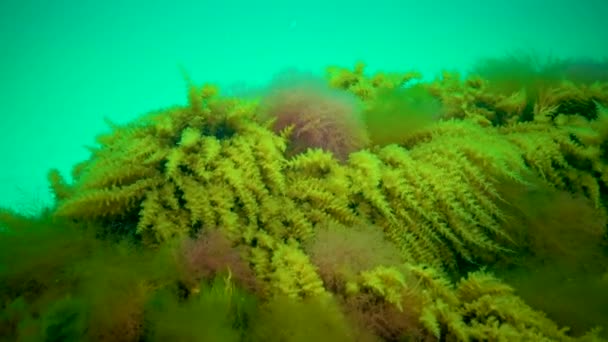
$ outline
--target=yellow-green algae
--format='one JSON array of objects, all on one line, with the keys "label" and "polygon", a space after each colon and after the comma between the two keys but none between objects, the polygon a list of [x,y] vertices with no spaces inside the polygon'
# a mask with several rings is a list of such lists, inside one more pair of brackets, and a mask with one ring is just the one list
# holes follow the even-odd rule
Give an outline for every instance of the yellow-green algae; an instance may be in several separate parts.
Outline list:
[{"label": "yellow-green algae", "polygon": [[[99,137],[90,159],[74,166],[71,185],[54,170],[48,176],[58,203],[34,219],[6,211],[0,212],[1,300],[0,335],[10,340],[186,340],[301,341],[313,336],[317,340],[443,340],[540,341],[601,340],[603,324],[608,321],[606,224],[608,82],[573,73],[571,60],[552,65],[550,74],[524,60],[485,61],[467,78],[448,72],[431,82],[409,83],[421,75],[414,72],[367,75],[362,63],[351,69],[328,67],[327,84],[304,88],[290,85],[264,98],[244,99],[222,96],[216,86],[189,86],[189,104],[151,113]],[[229,242],[223,250],[213,249],[205,241],[211,232],[219,233]],[[202,278],[189,275],[195,262],[204,270]],[[247,278],[239,261],[250,268],[253,279]],[[324,130],[321,140],[307,133]]]}]

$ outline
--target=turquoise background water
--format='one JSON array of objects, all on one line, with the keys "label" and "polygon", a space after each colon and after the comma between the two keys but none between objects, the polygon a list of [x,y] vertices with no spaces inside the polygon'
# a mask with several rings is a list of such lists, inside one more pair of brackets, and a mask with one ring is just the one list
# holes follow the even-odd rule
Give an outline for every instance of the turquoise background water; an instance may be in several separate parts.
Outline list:
[{"label": "turquoise background water", "polygon": [[419,70],[430,79],[443,69],[465,70],[480,57],[494,57],[520,50],[558,57],[608,57],[608,1],[596,0],[541,1],[537,0],[492,1],[306,1],[300,2],[278,1],[60,1],[2,0],[0,4],[0,166],[0,206],[28,209],[31,203],[46,203],[50,200],[45,176],[49,168],[56,167],[67,176],[73,163],[89,157],[85,145],[94,145],[94,136],[105,129],[104,116],[116,122],[125,122],[148,111],[186,102],[185,85],[180,68],[184,68],[195,83],[216,82],[228,90],[265,84],[277,71],[290,67],[321,73],[327,65],[351,66],[357,61],[365,61],[370,70]]}]

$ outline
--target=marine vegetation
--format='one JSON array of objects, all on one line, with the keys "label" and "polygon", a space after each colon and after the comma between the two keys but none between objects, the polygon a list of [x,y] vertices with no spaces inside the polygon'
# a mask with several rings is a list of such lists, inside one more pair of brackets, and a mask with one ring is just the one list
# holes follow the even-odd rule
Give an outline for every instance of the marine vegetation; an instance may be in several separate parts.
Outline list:
[{"label": "marine vegetation", "polygon": [[52,169],[48,178],[57,202],[36,218],[5,210],[0,213],[0,336],[9,340],[48,340],[313,341],[602,341],[607,337],[608,277],[608,82],[603,62],[560,61],[542,66],[527,59],[509,58],[483,61],[467,75],[445,72],[433,81],[424,83],[417,72],[367,74],[361,62],[352,69],[329,66],[325,80],[302,74],[283,74],[255,98],[226,97],[217,86],[188,84],[188,104],[152,112],[122,126],[109,122],[110,131],[98,136],[89,159],[75,165],[69,178]]}]

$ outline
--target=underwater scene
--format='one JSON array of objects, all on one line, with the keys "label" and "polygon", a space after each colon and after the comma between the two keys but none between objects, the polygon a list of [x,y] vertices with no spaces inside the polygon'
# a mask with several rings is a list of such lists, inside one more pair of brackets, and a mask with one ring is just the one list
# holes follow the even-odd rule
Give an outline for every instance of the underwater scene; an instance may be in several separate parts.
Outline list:
[{"label": "underwater scene", "polygon": [[4,156],[0,173],[0,341],[570,341],[608,341],[608,36],[605,21],[608,5],[598,1],[528,1],[448,2],[380,1],[376,3],[336,1],[331,3],[164,1],[57,2],[26,0],[0,4],[0,32],[5,50],[0,69],[0,147]]}]

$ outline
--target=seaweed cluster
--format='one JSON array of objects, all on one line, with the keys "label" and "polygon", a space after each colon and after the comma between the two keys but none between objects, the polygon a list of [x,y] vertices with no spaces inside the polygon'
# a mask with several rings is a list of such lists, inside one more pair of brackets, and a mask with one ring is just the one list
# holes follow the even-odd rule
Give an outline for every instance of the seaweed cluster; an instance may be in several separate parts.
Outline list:
[{"label": "seaweed cluster", "polygon": [[[324,82],[299,75],[276,82],[260,98],[246,99],[222,96],[217,86],[188,84],[188,104],[151,113],[99,136],[89,159],[75,166],[69,183],[55,170],[48,175],[57,203],[37,219],[4,211],[0,215],[1,295],[0,335],[24,339],[73,340],[157,340],[296,341],[313,339],[338,341],[469,340],[599,341],[608,316],[605,289],[608,284],[608,239],[606,229],[608,170],[608,83],[602,74],[595,80],[580,64],[602,69],[600,64],[557,63],[545,68],[524,60],[487,60],[466,77],[447,72],[432,82],[420,82],[418,72],[366,74],[362,63],[351,69],[329,67]],[[543,293],[554,293],[561,298],[548,305]],[[10,258],[19,249],[20,261]]]}]

